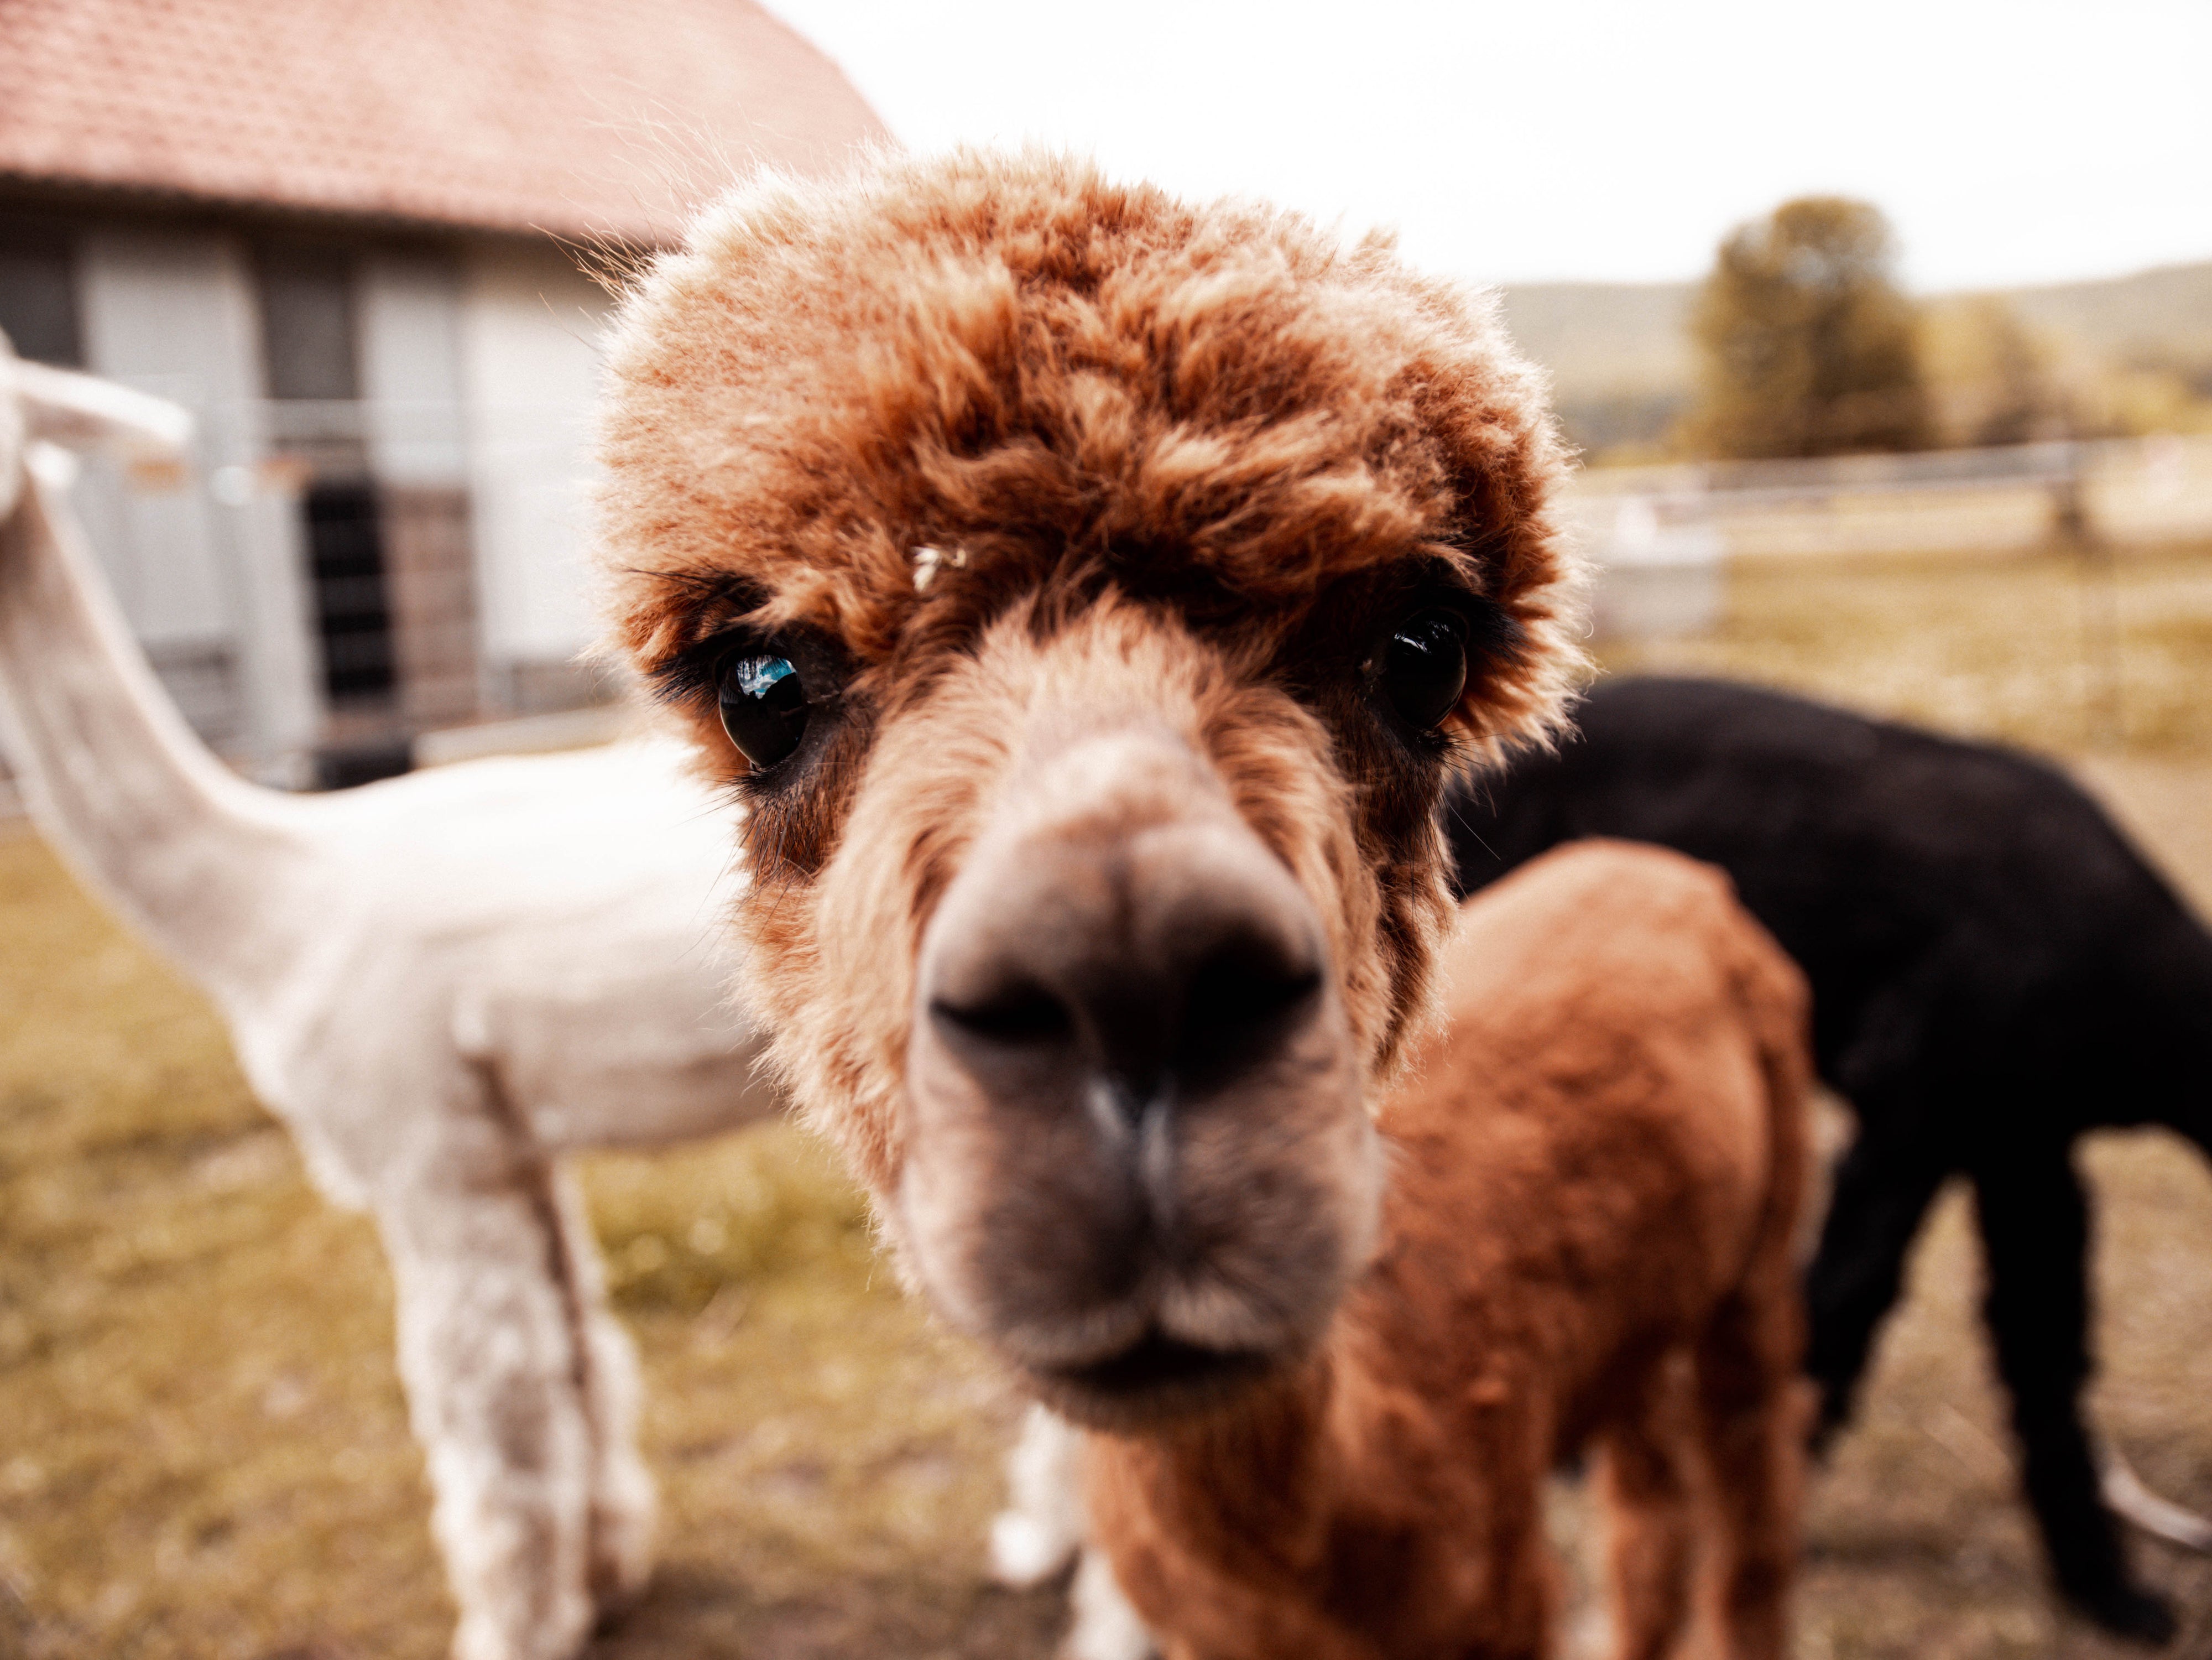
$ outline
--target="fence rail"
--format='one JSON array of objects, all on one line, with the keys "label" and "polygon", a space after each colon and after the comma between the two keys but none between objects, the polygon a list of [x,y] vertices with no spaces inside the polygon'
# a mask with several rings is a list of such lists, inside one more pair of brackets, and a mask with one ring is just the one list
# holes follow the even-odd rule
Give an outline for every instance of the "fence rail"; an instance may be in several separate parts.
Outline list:
[{"label": "fence rail", "polygon": [[[580,562],[587,465],[583,437],[567,410],[428,404],[268,401],[204,408],[193,458],[172,468],[89,467],[78,496],[94,543],[156,668],[195,727],[262,775],[301,777],[295,757],[314,747],[405,750],[414,736],[446,725],[574,707],[594,693],[569,660],[584,632]],[[2212,542],[2212,435],[1827,459],[1591,469],[1568,489],[1565,517],[1601,571],[1595,611],[1600,635],[1626,639],[1695,636],[1719,620],[1729,561],[1796,556],[1999,555],[2062,546],[2088,550]]]},{"label": "fence rail", "polygon": [[[1701,463],[1589,471],[1577,477],[1568,507],[1591,552],[1604,563],[1633,562],[1651,547],[1651,530],[1705,526],[1713,531],[1715,555],[2011,549],[2038,544],[2054,535],[2132,543],[2212,538],[2212,435],[2166,435],[2132,440],[2031,444],[2002,448],[1802,460]],[[1680,548],[1662,544],[1657,557],[1674,556]]]}]

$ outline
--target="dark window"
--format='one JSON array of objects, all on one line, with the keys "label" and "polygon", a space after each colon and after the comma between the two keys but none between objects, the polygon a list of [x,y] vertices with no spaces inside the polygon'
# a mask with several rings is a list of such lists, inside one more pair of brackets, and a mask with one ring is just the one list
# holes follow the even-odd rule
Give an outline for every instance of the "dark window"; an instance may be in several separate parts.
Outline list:
[{"label": "dark window", "polygon": [[26,226],[0,218],[0,331],[5,332],[20,356],[64,367],[81,367],[83,361],[71,246],[65,233],[44,226]]},{"label": "dark window", "polygon": [[276,399],[351,400],[358,395],[351,261],[343,253],[317,249],[275,247],[263,250],[258,262],[261,305],[264,357],[269,396]]},{"label": "dark window", "polygon": [[325,693],[333,707],[388,702],[395,688],[394,648],[378,505],[374,489],[364,483],[314,484],[306,492],[305,507],[316,617],[322,652]]}]

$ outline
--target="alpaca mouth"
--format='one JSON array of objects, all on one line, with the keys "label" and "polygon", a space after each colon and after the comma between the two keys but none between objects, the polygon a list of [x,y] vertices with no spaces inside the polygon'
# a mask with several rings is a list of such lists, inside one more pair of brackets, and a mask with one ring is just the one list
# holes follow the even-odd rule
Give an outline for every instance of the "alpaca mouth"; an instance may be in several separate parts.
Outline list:
[{"label": "alpaca mouth", "polygon": [[1037,1369],[1034,1374],[1054,1405],[1071,1417],[1094,1421],[1178,1414],[1213,1404],[1276,1372],[1283,1357],[1260,1350],[1214,1348],[1176,1339],[1153,1327],[1133,1345],[1105,1359],[1071,1366]]}]

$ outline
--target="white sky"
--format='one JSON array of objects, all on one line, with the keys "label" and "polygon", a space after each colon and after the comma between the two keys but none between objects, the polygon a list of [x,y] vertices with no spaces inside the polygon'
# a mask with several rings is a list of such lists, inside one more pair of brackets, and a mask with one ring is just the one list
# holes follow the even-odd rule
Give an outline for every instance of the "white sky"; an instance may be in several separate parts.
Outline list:
[{"label": "white sky", "polygon": [[1790,0],[1373,0],[1364,6],[1150,0],[1079,5],[1045,0],[766,0],[773,9],[836,58],[902,141],[918,149],[1033,137],[1095,153],[1113,172],[1150,177],[1186,193],[1254,192],[1355,226],[1395,223],[1418,263],[1486,281],[1682,279],[1701,274],[1727,228],[1796,193],[1838,192],[1874,199],[1899,229],[1907,282],[1923,290],[2056,281],[2212,257],[2212,0],[1857,0],[1817,5]]}]

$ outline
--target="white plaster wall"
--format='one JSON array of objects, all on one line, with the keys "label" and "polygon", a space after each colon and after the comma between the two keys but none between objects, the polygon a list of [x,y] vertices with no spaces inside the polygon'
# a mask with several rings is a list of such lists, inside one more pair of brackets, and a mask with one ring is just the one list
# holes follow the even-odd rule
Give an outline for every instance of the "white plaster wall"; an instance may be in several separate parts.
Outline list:
[{"label": "white plaster wall", "polygon": [[90,231],[79,245],[80,301],[90,369],[186,404],[199,420],[192,465],[175,478],[96,473],[80,494],[91,532],[135,629],[152,647],[223,640],[234,649],[245,701],[240,727],[257,769],[280,779],[293,771],[319,731],[321,710],[297,505],[291,496],[267,488],[254,467],[266,452],[257,405],[263,389],[256,298],[242,246],[222,233],[166,228],[109,228]]},{"label": "white plaster wall", "polygon": [[[90,369],[185,404],[198,417],[202,470],[222,445],[210,410],[240,404],[254,394],[249,378],[258,374],[252,295],[233,251],[215,236],[106,232],[86,237],[79,255],[80,300]],[[137,488],[83,492],[97,550],[134,630],[149,642],[231,637],[236,626],[217,563],[216,504],[181,473],[164,489],[159,477],[140,479]]]},{"label": "white plaster wall", "polygon": [[363,259],[356,288],[361,387],[372,471],[384,483],[412,488],[460,487],[468,483],[462,375],[462,268],[454,258],[427,252],[374,252]]},{"label": "white plaster wall", "polygon": [[567,661],[590,639],[582,563],[587,535],[590,431],[609,300],[565,252],[550,246],[486,244],[471,249],[464,258],[460,320],[462,379],[468,402],[472,504],[478,552],[483,658],[492,673],[518,663]]}]

